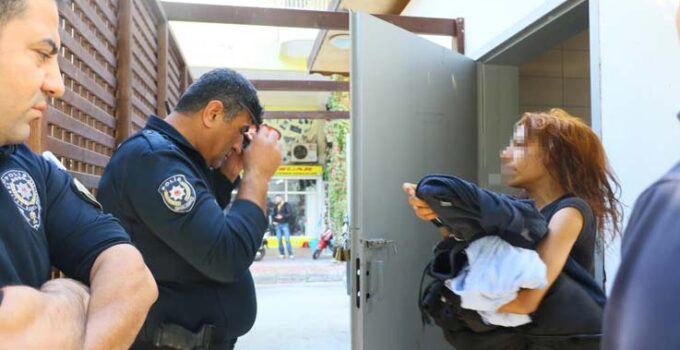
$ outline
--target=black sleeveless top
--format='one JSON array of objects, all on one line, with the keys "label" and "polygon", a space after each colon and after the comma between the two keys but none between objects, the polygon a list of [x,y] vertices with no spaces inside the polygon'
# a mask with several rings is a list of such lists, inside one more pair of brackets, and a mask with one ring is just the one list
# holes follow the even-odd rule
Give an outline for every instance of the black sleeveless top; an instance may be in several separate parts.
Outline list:
[{"label": "black sleeveless top", "polygon": [[554,214],[561,209],[568,207],[576,208],[583,217],[584,222],[580,233],[570,253],[572,258],[592,275],[594,275],[594,255],[596,240],[596,233],[597,227],[593,211],[587,202],[579,197],[568,194],[543,207],[540,211],[547,221],[549,222]]}]

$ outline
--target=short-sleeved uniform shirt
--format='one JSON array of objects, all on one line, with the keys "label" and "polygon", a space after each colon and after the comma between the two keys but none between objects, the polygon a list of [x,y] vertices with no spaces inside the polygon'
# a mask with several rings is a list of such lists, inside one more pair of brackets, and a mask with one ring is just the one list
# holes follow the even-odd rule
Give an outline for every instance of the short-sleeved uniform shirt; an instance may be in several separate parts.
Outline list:
[{"label": "short-sleeved uniform shirt", "polygon": [[623,236],[621,251],[621,262],[605,309],[603,349],[631,350],[636,349],[680,349],[680,276],[677,271],[680,266],[680,162],[674,168],[643,192],[637,200],[634,207]]},{"label": "short-sleeved uniform shirt", "polygon": [[76,185],[73,177],[56,165],[35,154],[26,145],[7,145],[0,148],[0,287],[11,285],[26,285],[38,288],[49,279],[52,265],[56,267],[70,277],[89,285],[91,267],[99,254],[115,244],[130,243],[130,239],[117,220],[110,215],[103,214],[97,203],[86,195],[83,188]]},{"label": "short-sleeved uniform shirt", "polygon": [[153,341],[154,334],[162,323],[173,323],[195,332],[207,323],[216,326],[213,342],[217,345],[228,344],[251,328],[255,318],[256,308],[254,285],[249,268],[260,245],[268,223],[263,211],[258,205],[246,200],[235,200],[226,216],[224,209],[230,201],[231,193],[236,186],[217,170],[210,168],[202,156],[179,131],[162,119],[151,116],[145,128],[122,144],[114,154],[102,177],[98,197],[105,210],[119,218],[141,252],[159,287],[159,298],[150,312],[137,341]]}]

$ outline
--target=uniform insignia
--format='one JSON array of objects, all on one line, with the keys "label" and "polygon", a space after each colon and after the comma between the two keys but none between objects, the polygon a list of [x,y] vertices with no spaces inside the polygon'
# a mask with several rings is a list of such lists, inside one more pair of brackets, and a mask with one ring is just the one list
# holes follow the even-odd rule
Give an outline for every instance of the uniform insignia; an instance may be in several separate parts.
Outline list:
[{"label": "uniform insignia", "polygon": [[185,176],[177,174],[170,177],[163,181],[158,189],[158,191],[161,195],[166,206],[172,211],[178,213],[185,213],[191,211],[196,201],[196,192],[192,185],[187,181]]},{"label": "uniform insignia", "polygon": [[81,195],[81,197],[99,209],[102,210],[102,205],[97,201],[95,197],[79,180],[74,177],[73,178],[72,184],[75,191]]},{"label": "uniform insignia", "polygon": [[23,217],[33,229],[38,230],[41,224],[41,204],[37,188],[33,179],[27,172],[19,170],[10,170],[0,175],[0,180],[9,193]]}]

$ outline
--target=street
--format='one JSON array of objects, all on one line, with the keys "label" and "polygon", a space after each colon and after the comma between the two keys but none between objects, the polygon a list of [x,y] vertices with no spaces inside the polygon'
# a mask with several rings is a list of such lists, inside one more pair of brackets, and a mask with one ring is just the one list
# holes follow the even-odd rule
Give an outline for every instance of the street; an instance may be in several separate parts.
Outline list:
[{"label": "street", "polygon": [[334,350],[350,350],[350,329],[349,298],[346,293],[344,282],[314,282],[312,283],[260,284],[256,286],[258,303],[258,314],[253,329],[236,343],[236,350],[299,350],[303,349]]}]

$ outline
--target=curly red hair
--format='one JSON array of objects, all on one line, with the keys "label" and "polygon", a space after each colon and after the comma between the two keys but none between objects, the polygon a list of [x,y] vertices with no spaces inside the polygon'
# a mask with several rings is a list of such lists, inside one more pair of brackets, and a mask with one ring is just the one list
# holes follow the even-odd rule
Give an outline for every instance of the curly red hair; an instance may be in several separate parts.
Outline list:
[{"label": "curly red hair", "polygon": [[621,204],[618,198],[620,191],[620,185],[609,165],[604,149],[597,135],[580,119],[571,115],[562,109],[555,108],[545,112],[532,112],[523,114],[517,125],[524,126],[528,140],[537,142],[542,151],[544,164],[549,173],[562,187],[567,192],[584,199],[591,207],[597,220],[598,236],[602,238],[604,230],[607,224],[611,225],[611,239],[620,232]]}]

